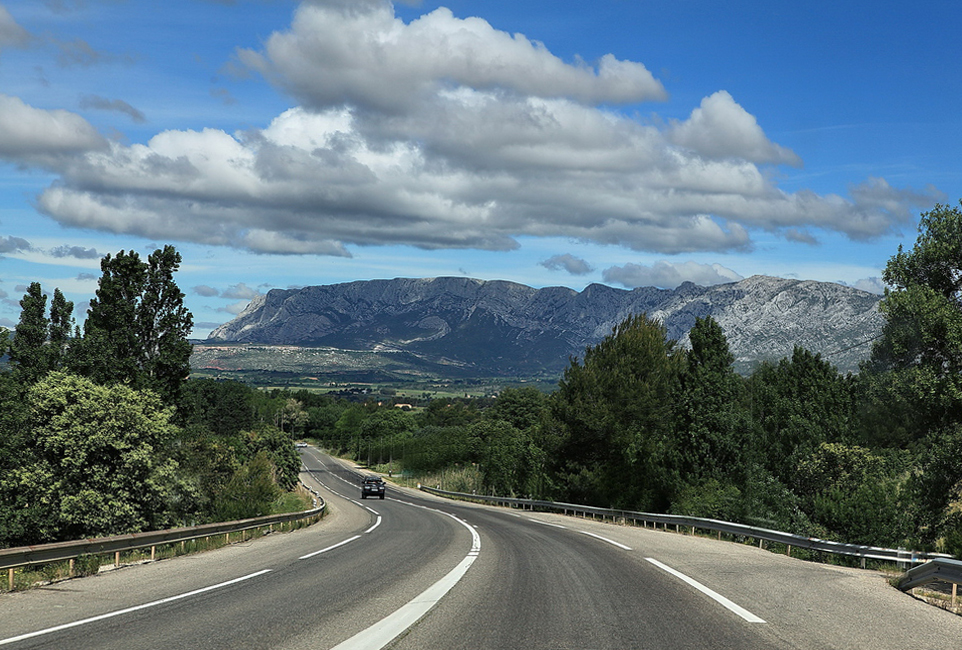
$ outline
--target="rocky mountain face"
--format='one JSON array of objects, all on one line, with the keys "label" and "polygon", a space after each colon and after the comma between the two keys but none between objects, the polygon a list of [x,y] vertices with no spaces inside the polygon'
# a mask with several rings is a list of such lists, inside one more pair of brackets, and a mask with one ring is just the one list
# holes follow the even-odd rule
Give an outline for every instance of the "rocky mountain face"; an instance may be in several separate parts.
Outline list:
[{"label": "rocky mountain face", "polygon": [[775,360],[790,355],[796,345],[818,352],[842,370],[855,370],[871,349],[867,341],[880,333],[883,320],[878,311],[879,296],[838,284],[755,276],[738,282],[705,288],[687,282],[673,291],[648,287],[624,290],[593,283],[580,292],[562,287],[538,289],[515,283],[451,277],[362,281],[289,290],[273,290],[253,301],[238,317],[213,331],[207,341],[304,346],[410,353],[430,362],[457,366],[480,375],[507,376],[558,375],[567,364],[569,355],[581,357],[587,345],[595,345],[627,316],[643,312],[665,324],[669,336],[688,346],[687,334],[697,318],[710,315],[721,324],[741,370],[764,359]]}]

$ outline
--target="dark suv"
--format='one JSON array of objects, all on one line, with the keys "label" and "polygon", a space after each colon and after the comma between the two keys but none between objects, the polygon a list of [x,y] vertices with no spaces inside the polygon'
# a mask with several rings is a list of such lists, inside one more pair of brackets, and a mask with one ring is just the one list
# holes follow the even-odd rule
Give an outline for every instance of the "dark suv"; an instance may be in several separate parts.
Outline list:
[{"label": "dark suv", "polygon": [[384,499],[386,486],[384,481],[379,477],[369,476],[362,479],[361,494],[361,498],[365,499],[369,496]]}]

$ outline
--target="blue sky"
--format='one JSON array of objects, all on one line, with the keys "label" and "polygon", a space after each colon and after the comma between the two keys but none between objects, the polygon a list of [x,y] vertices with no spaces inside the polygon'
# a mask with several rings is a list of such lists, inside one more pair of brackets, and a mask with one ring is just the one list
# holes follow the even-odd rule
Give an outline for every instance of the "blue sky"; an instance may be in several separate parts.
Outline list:
[{"label": "blue sky", "polygon": [[190,0],[0,0],[0,326],[14,326],[25,286],[38,280],[49,293],[57,286],[82,310],[96,289],[100,256],[124,249],[147,253],[170,242],[184,255],[177,280],[195,317],[197,338],[234,316],[252,297],[267,290],[365,279],[456,275],[580,289],[595,281],[618,287],[721,283],[757,274],[837,282],[881,292],[880,271],[899,245],[912,246],[919,214],[939,202],[955,205],[962,196],[962,46],[955,32],[962,16],[958,2],[742,2],[597,0],[590,4],[557,0],[383,2],[379,0]]}]

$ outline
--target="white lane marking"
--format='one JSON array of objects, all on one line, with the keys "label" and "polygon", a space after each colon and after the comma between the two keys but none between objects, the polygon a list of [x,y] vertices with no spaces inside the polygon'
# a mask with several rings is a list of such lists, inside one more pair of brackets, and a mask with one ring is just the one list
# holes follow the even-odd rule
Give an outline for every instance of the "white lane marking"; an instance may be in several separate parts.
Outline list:
[{"label": "white lane marking", "polygon": [[244,576],[182,594],[104,614],[49,628],[1,640],[0,645],[4,645],[32,638],[110,618],[172,602],[224,587],[260,576],[270,572],[270,568]]},{"label": "white lane marking", "polygon": [[355,536],[328,547],[308,554],[300,557],[299,560],[304,560],[326,552],[334,549],[354,541],[360,539],[361,535],[355,535]]},{"label": "white lane marking", "polygon": [[529,521],[547,526],[553,527],[561,529],[567,530],[567,527],[562,525],[557,524],[538,520],[531,518],[525,518]]},{"label": "white lane marking", "polygon": [[600,540],[613,545],[620,548],[624,550],[633,550],[627,546],[605,537],[586,531],[577,531],[584,534]]},{"label": "white lane marking", "polygon": [[375,530],[381,523],[382,522],[382,518],[379,514],[374,524],[368,529],[362,534],[368,534]]},{"label": "white lane marking", "polygon": [[[380,650],[421,619],[457,584],[480,554],[481,537],[472,526],[452,514],[438,510],[466,527],[472,533],[472,548],[466,557],[451,571],[411,601],[377,623],[334,647],[332,650]],[[436,509],[409,504],[429,510]]]},{"label": "white lane marking", "polygon": [[653,558],[646,558],[646,560],[659,568],[680,579],[711,598],[750,623],[765,623],[764,620],[738,605],[730,600],[682,573],[664,564]]}]

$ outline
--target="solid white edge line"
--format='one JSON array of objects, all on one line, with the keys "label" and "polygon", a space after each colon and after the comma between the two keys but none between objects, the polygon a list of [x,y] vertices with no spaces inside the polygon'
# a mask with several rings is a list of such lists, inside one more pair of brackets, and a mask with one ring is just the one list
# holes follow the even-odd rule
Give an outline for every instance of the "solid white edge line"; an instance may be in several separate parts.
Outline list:
[{"label": "solid white edge line", "polygon": [[172,602],[224,587],[269,573],[271,569],[266,569],[251,574],[182,594],[177,595],[135,606],[56,626],[38,631],[0,640],[0,646],[40,636],[110,618]]},{"label": "solid white edge line", "polygon": [[747,610],[688,576],[672,568],[653,558],[646,558],[646,560],[661,569],[678,578],[700,591],[742,618],[750,623],[765,623],[765,621]]},{"label": "solid white edge line", "polygon": [[[385,618],[334,647],[330,650],[380,650],[426,615],[461,579],[480,554],[481,541],[478,532],[466,522],[452,514],[437,510],[440,513],[450,517],[467,528],[472,536],[472,547],[464,559],[446,575],[412,600]],[[436,510],[415,504],[410,505],[430,510]]]},{"label": "solid white edge line", "polygon": [[358,539],[362,536],[360,535],[355,535],[355,536],[328,547],[308,554],[300,557],[299,560],[304,560],[334,549],[349,543]]},{"label": "solid white edge line", "polygon": [[577,531],[584,534],[608,543],[627,551],[633,550],[627,546],[605,537],[586,531]]},{"label": "solid white edge line", "polygon": [[449,573],[408,603],[377,623],[334,647],[332,650],[377,650],[385,646],[406,630],[415,624],[429,611],[457,584],[477,558],[477,554],[472,553],[467,556]]}]

